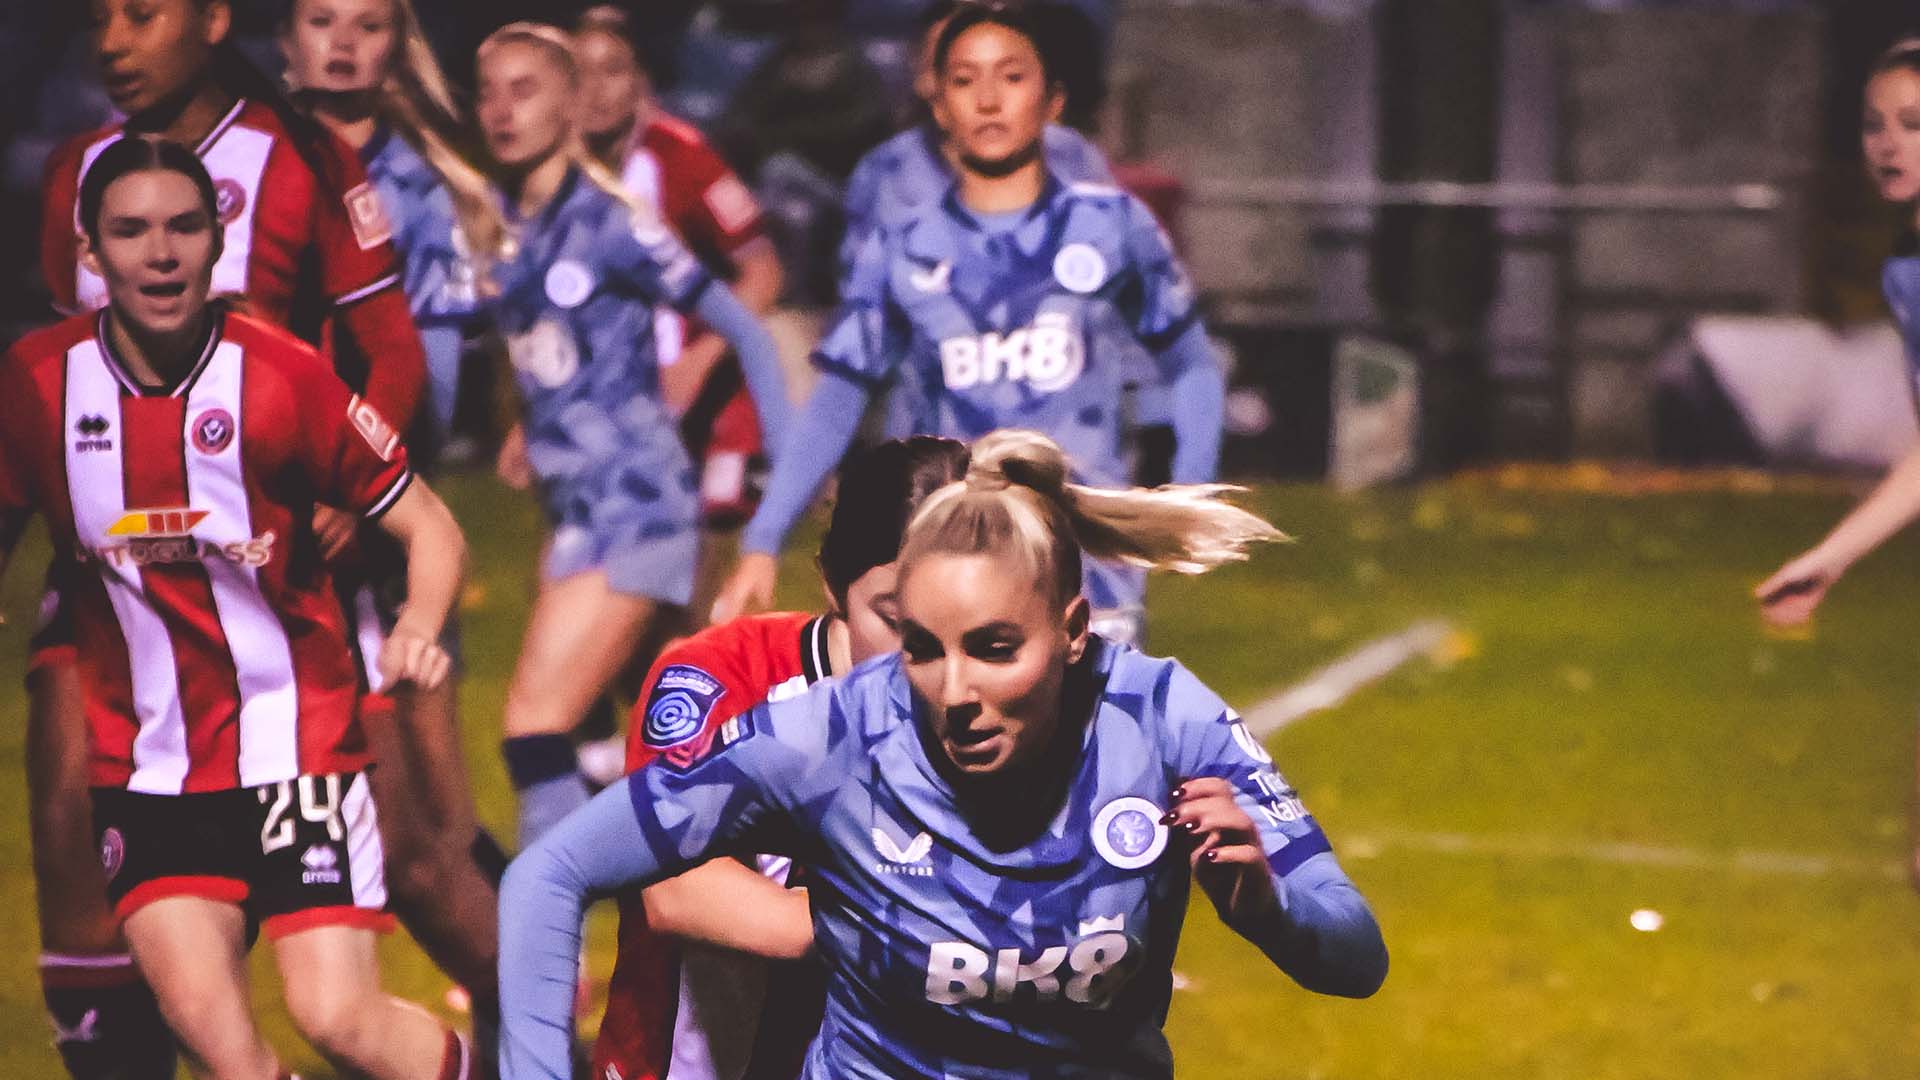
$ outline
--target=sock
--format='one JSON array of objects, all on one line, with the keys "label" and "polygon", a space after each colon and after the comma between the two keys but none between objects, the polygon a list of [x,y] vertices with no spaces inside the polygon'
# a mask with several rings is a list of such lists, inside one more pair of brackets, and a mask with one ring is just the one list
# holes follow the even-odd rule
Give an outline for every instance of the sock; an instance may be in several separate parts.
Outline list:
[{"label": "sock", "polygon": [[483,876],[497,887],[503,877],[511,858],[487,829],[480,828],[470,846],[470,855]]},{"label": "sock", "polygon": [[57,1046],[67,1070],[74,1080],[171,1080],[175,1073],[177,1052],[174,1038],[161,1016],[154,997],[128,954],[84,955],[45,954],[39,961],[44,1000],[55,1030]]},{"label": "sock", "polygon": [[572,742],[563,735],[545,734],[510,738],[503,742],[503,752],[510,777],[518,795],[519,809],[518,846],[523,851],[554,825],[589,800],[590,794],[584,778],[580,775]]}]

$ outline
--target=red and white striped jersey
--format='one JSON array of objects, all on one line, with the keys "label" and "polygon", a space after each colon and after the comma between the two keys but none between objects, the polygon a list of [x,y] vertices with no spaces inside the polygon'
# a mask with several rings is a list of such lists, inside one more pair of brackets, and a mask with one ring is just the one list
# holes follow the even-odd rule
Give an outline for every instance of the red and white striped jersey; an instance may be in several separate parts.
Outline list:
[{"label": "red and white striped jersey", "polygon": [[[347,380],[403,428],[410,423],[425,381],[424,355],[400,283],[388,222],[357,154],[336,137],[316,138],[310,153],[324,155],[333,179],[325,181],[298,149],[279,115],[269,105],[242,99],[195,149],[214,181],[225,246],[213,275],[213,294],[244,297],[246,312],[291,329],[332,354],[341,329],[349,340],[334,358]],[[71,138],[48,161],[42,193],[41,268],[57,309],[70,316],[103,307],[107,300],[104,281],[80,263],[79,185],[89,166],[106,147],[123,136],[123,128],[113,127]]]},{"label": "red and white striped jersey", "polygon": [[309,526],[317,502],[374,517],[391,507],[411,480],[399,438],[378,412],[347,389],[313,350],[277,327],[216,307],[197,364],[172,389],[141,386],[112,351],[103,314],[78,316],[18,341],[0,368],[0,515],[45,514],[73,626],[91,743],[91,783],[160,795],[217,791],[364,767],[368,758],[355,711],[359,689],[341,610]]},{"label": "red and white striped jersey", "polygon": [[[317,271],[322,299],[340,306],[399,283],[388,228],[377,198],[354,154],[341,148],[334,156],[348,191],[344,199],[318,198],[319,180],[293,145],[278,116],[268,106],[242,99],[195,149],[214,181],[226,246],[214,269],[213,293],[246,297],[252,313],[281,326],[293,326],[302,270]],[[43,195],[42,269],[57,306],[69,315],[105,306],[105,282],[79,262],[78,188],[82,177],[100,153],[124,134],[116,127],[74,137],[62,146],[49,161]],[[312,268],[301,265],[310,247],[319,251]]]}]

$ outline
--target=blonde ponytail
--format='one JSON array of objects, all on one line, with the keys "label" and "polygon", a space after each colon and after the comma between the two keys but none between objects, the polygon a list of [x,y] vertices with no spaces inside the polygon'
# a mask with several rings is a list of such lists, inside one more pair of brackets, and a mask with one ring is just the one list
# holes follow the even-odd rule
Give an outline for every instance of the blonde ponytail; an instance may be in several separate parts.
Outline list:
[{"label": "blonde ponytail", "polygon": [[[545,49],[563,69],[570,80],[577,85],[580,77],[573,36],[554,25],[530,21],[519,21],[502,26],[483,40],[475,55],[482,61],[491,50],[512,43],[530,44]],[[656,208],[627,189],[618,176],[589,152],[583,140],[576,131],[569,139],[564,152],[591,182],[624,205],[633,215],[637,226],[659,224],[660,218]]]},{"label": "blonde ponytail", "polygon": [[1102,489],[1071,483],[1067,456],[1053,440],[1033,431],[1007,430],[990,433],[974,445],[967,477],[931,494],[908,525],[900,554],[903,567],[923,555],[935,553],[991,554],[1009,557],[1037,576],[1050,579],[1059,598],[1074,596],[1080,588],[1080,553],[1147,569],[1196,574],[1247,558],[1251,544],[1286,539],[1283,533],[1261,518],[1226,501],[1221,496],[1243,489],[1219,484],[1165,486],[1157,489]]},{"label": "blonde ponytail", "polygon": [[485,280],[494,262],[510,257],[510,241],[504,217],[483,174],[451,147],[449,135],[461,127],[460,112],[439,63],[423,33],[411,0],[392,0],[399,46],[381,94],[382,113],[413,143],[446,186],[468,252],[480,277]]}]

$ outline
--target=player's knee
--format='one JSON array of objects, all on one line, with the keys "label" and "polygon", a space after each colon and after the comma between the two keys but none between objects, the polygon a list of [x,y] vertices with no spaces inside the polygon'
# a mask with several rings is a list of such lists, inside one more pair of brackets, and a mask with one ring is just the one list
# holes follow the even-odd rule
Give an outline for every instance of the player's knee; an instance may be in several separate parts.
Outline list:
[{"label": "player's knee", "polygon": [[354,986],[308,986],[297,991],[289,985],[286,1000],[289,1014],[300,1033],[322,1055],[332,1060],[358,1060],[370,1034],[369,1025],[380,1011],[374,1007],[377,988]]}]

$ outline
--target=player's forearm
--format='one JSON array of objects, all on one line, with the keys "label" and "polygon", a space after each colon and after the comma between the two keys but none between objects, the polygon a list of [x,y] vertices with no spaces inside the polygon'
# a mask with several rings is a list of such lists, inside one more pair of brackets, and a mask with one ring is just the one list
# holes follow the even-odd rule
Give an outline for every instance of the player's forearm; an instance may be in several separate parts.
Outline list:
[{"label": "player's forearm", "polygon": [[501,998],[500,1068],[503,1080],[571,1080],[572,1021],[584,912],[589,896],[634,880],[645,880],[659,870],[634,812],[628,777],[609,788],[555,826],[512,862],[501,884],[499,914],[499,982]]},{"label": "player's forearm", "polygon": [[368,363],[366,384],[361,394],[396,430],[409,431],[427,381],[425,353],[402,289],[390,287],[342,308],[340,325]]},{"label": "player's forearm", "polygon": [[1225,382],[1224,366],[1200,324],[1196,322],[1164,351],[1162,369],[1177,371],[1171,387],[1172,421],[1176,444],[1171,470],[1173,480],[1178,483],[1211,483],[1217,476],[1224,418]]},{"label": "player's forearm", "polygon": [[1381,931],[1366,902],[1329,854],[1315,856],[1283,877],[1274,877],[1277,903],[1234,928],[1261,949],[1279,967],[1304,988],[1319,993],[1363,999],[1378,990],[1387,973],[1388,955]]},{"label": "player's forearm", "polygon": [[742,551],[777,555],[785,538],[851,444],[871,391],[862,383],[833,371],[824,371],[792,428],[785,449],[776,459],[762,504],[742,534]]},{"label": "player's forearm", "polygon": [[696,310],[701,319],[732,343],[740,358],[742,371],[757,412],[765,444],[778,465],[790,427],[791,407],[787,397],[785,380],[776,345],[762,323],[724,286],[716,282],[702,295]]},{"label": "player's forearm", "polygon": [[734,859],[720,858],[644,890],[644,903],[648,925],[665,933],[778,960],[800,959],[811,951],[813,942],[811,915],[805,890],[788,889]]},{"label": "player's forearm", "polygon": [[417,478],[381,520],[381,525],[405,547],[407,562],[407,600],[400,620],[428,640],[438,639],[458,597],[465,570],[467,551],[464,536],[449,510],[425,482]]},{"label": "player's forearm", "polygon": [[1908,453],[1858,506],[1851,510],[1820,544],[1819,548],[1844,567],[1850,566],[1920,517],[1920,447]]}]

